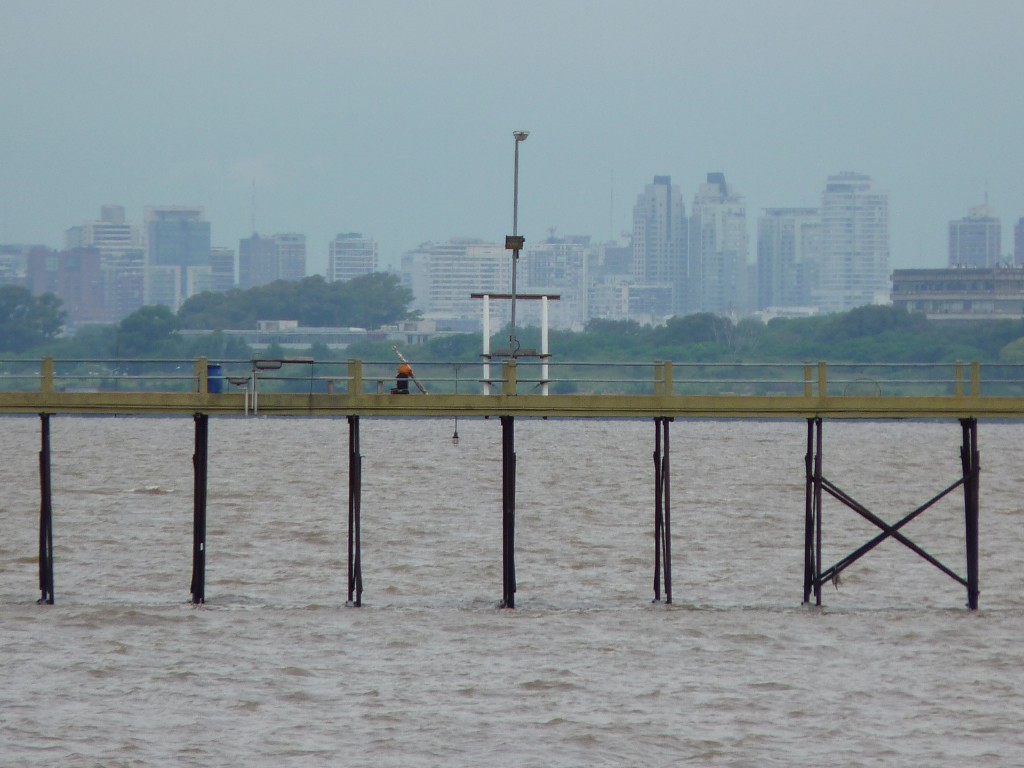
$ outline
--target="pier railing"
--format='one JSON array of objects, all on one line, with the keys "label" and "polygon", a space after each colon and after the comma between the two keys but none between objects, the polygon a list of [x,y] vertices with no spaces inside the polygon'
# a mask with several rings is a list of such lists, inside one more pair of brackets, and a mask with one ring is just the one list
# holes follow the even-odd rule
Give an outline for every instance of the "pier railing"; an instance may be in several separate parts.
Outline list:
[{"label": "pier railing", "polygon": [[[684,363],[665,361],[641,362],[539,362],[522,358],[491,365],[491,377],[483,378],[480,363],[452,362],[425,362],[416,364],[416,378],[435,394],[482,394],[489,385],[492,394],[542,395],[545,384],[550,394],[629,395],[883,396],[1001,396],[1024,397],[1024,364],[936,363]],[[395,378],[393,361],[319,361],[304,357],[270,359],[210,361],[206,359],[0,359],[0,392],[194,392],[227,393],[257,386],[258,391],[342,394],[376,394],[389,394]]]},{"label": "pier railing", "polygon": [[429,395],[393,396],[395,361],[315,360],[306,356],[236,360],[178,359],[0,359],[0,412],[181,412],[289,414],[372,413],[386,415],[500,414],[547,415],[746,415],[783,416],[832,411],[831,415],[858,417],[946,416],[967,411],[1002,417],[1024,417],[1024,365],[965,363],[920,364],[782,363],[600,362],[515,358],[480,363],[436,361],[415,363],[415,377]]}]

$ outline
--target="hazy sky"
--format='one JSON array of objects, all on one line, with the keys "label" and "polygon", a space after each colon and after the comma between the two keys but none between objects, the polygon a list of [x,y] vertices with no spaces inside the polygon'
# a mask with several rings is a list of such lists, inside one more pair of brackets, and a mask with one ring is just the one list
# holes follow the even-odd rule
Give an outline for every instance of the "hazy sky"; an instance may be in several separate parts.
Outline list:
[{"label": "hazy sky", "polygon": [[499,243],[512,229],[514,129],[532,132],[521,148],[519,229],[530,244],[549,234],[589,234],[598,242],[630,229],[634,197],[657,175],[671,175],[687,206],[708,171],[721,171],[747,202],[753,262],[757,216],[764,207],[818,206],[826,176],[846,170],[869,174],[890,196],[892,267],[945,266],[948,223],[987,199],[1003,223],[1003,252],[1011,252],[1013,224],[1024,214],[1024,4],[1021,0],[749,0],[622,0],[414,1],[146,0],[0,0],[0,241],[63,246],[64,229],[97,218],[102,203],[124,204],[130,222],[141,225],[144,205],[205,205],[214,245],[234,247],[255,228],[261,233],[300,232],[307,236],[310,271],[323,272],[328,242],[339,232],[357,231],[378,240],[385,265],[422,242],[474,236]]}]

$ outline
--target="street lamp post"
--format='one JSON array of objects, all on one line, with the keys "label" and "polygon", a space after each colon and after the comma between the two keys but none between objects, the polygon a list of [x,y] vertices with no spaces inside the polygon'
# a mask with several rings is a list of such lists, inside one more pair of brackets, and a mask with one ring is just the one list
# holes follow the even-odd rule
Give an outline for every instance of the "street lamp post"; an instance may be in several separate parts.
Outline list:
[{"label": "street lamp post", "polygon": [[524,238],[518,235],[517,225],[518,221],[518,181],[519,159],[519,144],[529,136],[529,131],[515,131],[513,134],[515,142],[514,169],[513,231],[511,236],[506,236],[506,249],[513,251],[511,286],[511,303],[510,354],[515,357],[518,350],[518,343],[516,337],[516,288],[517,266],[520,251],[524,243]]}]

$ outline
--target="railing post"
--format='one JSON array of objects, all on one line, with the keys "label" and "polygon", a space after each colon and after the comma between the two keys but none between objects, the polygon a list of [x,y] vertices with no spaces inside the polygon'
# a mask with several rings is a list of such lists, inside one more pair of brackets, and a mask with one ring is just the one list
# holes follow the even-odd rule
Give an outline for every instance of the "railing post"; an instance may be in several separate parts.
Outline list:
[{"label": "railing post", "polygon": [[665,395],[664,376],[664,363],[660,360],[655,360],[654,365],[654,395],[659,397]]},{"label": "railing post", "polygon": [[672,361],[664,361],[664,390],[663,394],[668,397],[672,396],[673,392]]},{"label": "railing post", "polygon": [[503,395],[515,395],[517,391],[517,364],[516,359],[512,358],[505,361],[503,367]]},{"label": "railing post", "polygon": [[959,398],[963,396],[964,374],[964,365],[963,361],[956,361],[954,365],[954,395]]},{"label": "railing post", "polygon": [[194,391],[203,394],[208,394],[208,359],[205,357],[198,357],[194,363],[194,368],[195,386]]},{"label": "railing post", "polygon": [[50,357],[42,359],[40,388],[42,393],[49,394],[54,393],[54,358]]},{"label": "railing post", "polygon": [[828,396],[827,377],[827,363],[823,361],[819,361],[818,366],[818,397],[823,399]]},{"label": "railing post", "polygon": [[357,395],[362,393],[363,385],[363,374],[362,361],[355,359],[349,359],[347,362],[349,379],[347,386],[347,391],[349,395]]}]

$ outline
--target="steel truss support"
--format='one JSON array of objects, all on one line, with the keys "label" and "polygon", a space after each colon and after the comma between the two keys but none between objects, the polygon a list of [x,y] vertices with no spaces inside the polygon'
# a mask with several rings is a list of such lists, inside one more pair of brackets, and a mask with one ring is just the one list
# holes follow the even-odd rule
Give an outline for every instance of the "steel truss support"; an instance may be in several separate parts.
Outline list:
[{"label": "steel truss support", "polygon": [[[808,419],[807,453],[805,459],[806,485],[805,499],[804,576],[803,603],[809,603],[813,592],[816,605],[821,605],[821,588],[824,583],[837,580],[841,572],[888,538],[893,538],[968,589],[968,607],[976,610],[978,601],[978,490],[979,466],[977,444],[977,425],[975,419],[961,419],[963,434],[961,453],[963,476],[895,523],[890,524],[869,510],[823,475],[822,419]],[[962,577],[900,532],[902,528],[956,489],[964,486],[967,563],[967,577]],[[822,499],[823,491],[879,528],[882,532],[828,568],[822,569]]]},{"label": "steel truss support", "polygon": [[515,608],[516,579],[515,566],[515,513],[516,491],[516,459],[514,439],[514,416],[501,416],[502,432],[502,522],[503,544],[503,591],[501,608]]},{"label": "steel truss support", "polygon": [[39,543],[39,584],[41,595],[37,603],[54,605],[53,543],[52,520],[52,498],[50,444],[50,414],[41,414],[41,446],[39,457],[41,503],[40,508]]},{"label": "steel truss support", "polygon": [[359,417],[351,415],[348,417],[349,431],[349,483],[348,508],[348,604],[357,607],[361,607],[361,597],[363,589],[361,567],[361,550],[360,529],[361,507],[361,458],[359,439]]},{"label": "steel truss support", "polygon": [[[669,425],[673,419],[668,417],[656,417],[655,422],[655,449],[653,454],[655,481],[655,559],[653,584],[654,592],[654,602],[660,602],[663,585],[666,605],[672,603],[671,559],[670,470],[670,456]],[[665,578],[662,582],[662,572]]]},{"label": "steel truss support", "polygon": [[201,604],[205,602],[205,583],[207,508],[208,450],[208,424],[209,418],[207,414],[194,414],[195,430],[195,448],[193,456],[194,484],[193,566],[190,590],[192,604]]}]

